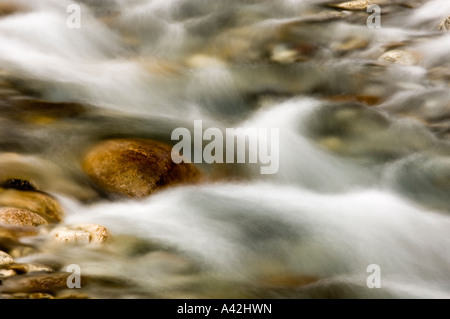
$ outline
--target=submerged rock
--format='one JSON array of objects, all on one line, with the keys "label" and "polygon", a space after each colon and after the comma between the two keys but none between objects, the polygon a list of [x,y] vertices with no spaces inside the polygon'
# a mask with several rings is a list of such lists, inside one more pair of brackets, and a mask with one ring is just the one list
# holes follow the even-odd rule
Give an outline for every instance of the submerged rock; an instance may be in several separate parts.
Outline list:
[{"label": "submerged rock", "polygon": [[0,267],[3,267],[8,266],[14,263],[14,261],[13,257],[8,254],[7,253],[0,250]]},{"label": "submerged rock", "polygon": [[19,179],[9,179],[0,184],[1,189],[2,188],[9,189],[13,189],[27,191],[32,191],[36,190],[36,188],[33,184],[28,181]]},{"label": "submerged rock", "polygon": [[355,158],[364,162],[386,162],[422,150],[426,150],[435,145],[435,137],[425,128],[416,122],[404,119],[393,121],[383,113],[371,108],[355,103],[337,103],[333,105],[324,105],[313,114],[306,125],[307,132],[310,136],[318,141],[321,146],[339,154]]},{"label": "submerged rock", "polygon": [[82,224],[77,226],[78,228],[87,232],[90,234],[90,242],[93,243],[103,243],[107,241],[111,238],[111,235],[109,231],[106,227],[100,225],[92,224]]},{"label": "submerged rock", "polygon": [[48,224],[46,220],[39,215],[35,213],[28,210],[12,207],[5,207],[0,209],[0,223],[9,225],[26,226],[30,226],[35,227]]},{"label": "submerged rock", "polygon": [[24,237],[32,236],[36,236],[39,234],[39,230],[33,227],[23,227],[11,225],[0,225],[0,238],[6,239],[7,238],[12,240],[16,240],[21,238]]},{"label": "submerged rock", "polygon": [[0,287],[0,292],[5,293],[26,293],[51,292],[61,290],[67,288],[67,280],[71,273],[49,273],[47,274],[21,275],[15,276],[5,279]]},{"label": "submerged rock", "polygon": [[260,287],[275,288],[296,288],[308,285],[317,282],[320,278],[309,276],[294,275],[282,274],[275,274],[271,276],[267,276],[263,278],[260,278],[253,284]]},{"label": "submerged rock", "polygon": [[51,267],[45,265],[35,264],[15,264],[11,266],[10,265],[9,269],[14,271],[18,274],[43,273],[49,273],[54,271]]},{"label": "submerged rock", "polygon": [[57,299],[90,299],[89,295],[82,293],[73,292],[65,291],[61,291],[63,292],[59,292],[56,296]]},{"label": "submerged rock", "polygon": [[81,230],[76,230],[70,229],[63,227],[65,228],[58,228],[54,229],[51,233],[52,238],[56,240],[57,241],[65,243],[82,244],[88,244],[90,241],[90,235],[88,232]]},{"label": "submerged rock", "polygon": [[193,164],[185,163],[175,164],[171,158],[171,146],[166,144],[150,140],[140,139],[114,139],[99,143],[89,150],[83,161],[83,169],[92,180],[100,187],[108,192],[122,194],[131,197],[144,197],[166,186],[186,183],[199,182],[201,175],[200,171]]},{"label": "submerged rock", "polygon": [[70,102],[54,102],[32,99],[11,99],[10,101],[14,107],[10,111],[9,116],[17,120],[29,123],[46,125],[60,119],[67,119],[75,117],[86,112],[86,108],[82,104]]},{"label": "submerged rock", "polygon": [[408,197],[412,200],[433,209],[442,210],[450,212],[450,204],[448,198],[450,191],[450,157],[446,156],[429,156],[432,154],[415,154],[411,156],[396,162],[386,171],[385,176],[386,183],[392,186],[395,190]]},{"label": "submerged rock", "polygon": [[19,12],[24,11],[24,7],[22,7],[22,5],[15,3],[11,1],[12,2],[1,2],[0,5],[0,17],[9,15],[14,14]]},{"label": "submerged rock", "polygon": [[343,52],[358,50],[363,49],[368,47],[369,43],[366,39],[358,37],[349,37],[343,41],[335,44],[331,47],[336,51],[341,52]]},{"label": "submerged rock", "polygon": [[19,258],[35,254],[38,252],[38,249],[32,246],[22,245],[16,245],[16,246],[12,248],[9,252],[11,256],[15,258]]},{"label": "submerged rock", "polygon": [[45,193],[33,191],[25,191],[14,189],[0,189],[0,206],[15,207],[33,212],[44,218],[47,223],[57,223],[62,221],[63,215],[62,209],[56,199]]},{"label": "submerged rock", "polygon": [[80,244],[99,243],[103,243],[109,240],[111,236],[110,232],[103,226],[94,224],[84,224],[75,226],[67,227],[58,227],[52,230],[50,236],[57,241],[67,243]]},{"label": "submerged rock", "polygon": [[[34,188],[48,195],[49,193],[54,194],[54,193],[63,194],[83,200],[89,200],[97,197],[99,195],[83,182],[81,182],[69,171],[53,161],[34,154],[28,154],[9,152],[0,152],[0,188],[22,190],[30,191]],[[0,110],[0,120],[2,117]]]},{"label": "submerged rock", "polygon": [[28,299],[56,299],[51,294],[38,292],[37,293],[33,293],[28,296]]},{"label": "submerged rock", "polygon": [[419,63],[420,59],[419,53],[407,51],[405,50],[395,49],[386,52],[381,55],[379,59],[381,61],[403,65],[415,65]]},{"label": "submerged rock", "polygon": [[326,97],[326,99],[335,102],[357,102],[366,104],[370,106],[373,106],[379,104],[383,101],[383,98],[379,96],[369,95],[334,95],[332,96]]},{"label": "submerged rock", "polygon": [[17,273],[12,269],[0,269],[0,278],[5,278],[15,276]]},{"label": "submerged rock", "polygon": [[271,61],[283,64],[288,64],[296,62],[301,62],[306,61],[312,57],[316,54],[318,50],[318,46],[312,43],[281,43],[273,46],[271,50],[270,57]]},{"label": "submerged rock", "polygon": [[447,16],[444,20],[443,19],[440,23],[437,28],[437,30],[442,31],[449,31],[450,29],[450,15],[448,18]]},{"label": "submerged rock", "polygon": [[387,4],[391,1],[387,0],[355,0],[353,1],[349,1],[336,4],[330,4],[329,6],[341,9],[348,10],[362,10],[366,11],[369,6],[374,4],[378,5]]}]

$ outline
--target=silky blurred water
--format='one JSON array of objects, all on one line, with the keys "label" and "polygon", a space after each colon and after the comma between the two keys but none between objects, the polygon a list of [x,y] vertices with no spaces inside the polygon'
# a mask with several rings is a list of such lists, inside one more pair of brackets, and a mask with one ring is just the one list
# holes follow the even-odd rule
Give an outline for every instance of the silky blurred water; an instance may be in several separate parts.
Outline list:
[{"label": "silky blurred water", "polygon": [[[34,98],[52,102],[75,102],[83,104],[86,112],[47,123],[15,120],[3,102],[0,132],[0,177],[14,176],[31,180],[40,189],[58,197],[67,215],[64,224],[91,223],[105,225],[118,240],[106,248],[46,247],[40,255],[24,257],[23,261],[52,256],[66,264],[79,264],[84,274],[124,279],[130,286],[88,292],[97,297],[291,297],[322,298],[331,297],[450,297],[450,201],[450,152],[448,144],[450,33],[436,31],[437,26],[450,12],[447,0],[414,1],[382,6],[381,29],[368,29],[365,12],[344,12],[324,6],[328,1],[288,0],[281,1],[131,0],[73,1],[48,0],[16,1],[24,10],[0,18],[0,75]],[[79,166],[86,148],[97,140],[112,137],[146,137],[170,143],[172,130],[181,126],[193,131],[194,120],[202,120],[205,128],[263,127],[280,129],[278,173],[261,176],[259,164],[198,164],[212,182],[168,189],[142,200],[101,199]],[[137,245],[167,250],[193,263],[193,269],[171,269],[178,262],[150,257],[153,248],[142,248],[145,252],[130,254]],[[402,65],[378,59],[390,47],[407,51],[415,62]],[[81,7],[81,28],[68,28],[66,7],[73,2]],[[379,264],[382,274],[381,289],[367,288],[368,265]],[[276,278],[315,278],[312,285],[265,285]],[[295,54],[294,61],[280,59],[276,54]],[[323,18],[325,14],[343,14],[339,19]],[[365,45],[344,48],[351,41]],[[365,103],[371,97],[376,103]]]}]

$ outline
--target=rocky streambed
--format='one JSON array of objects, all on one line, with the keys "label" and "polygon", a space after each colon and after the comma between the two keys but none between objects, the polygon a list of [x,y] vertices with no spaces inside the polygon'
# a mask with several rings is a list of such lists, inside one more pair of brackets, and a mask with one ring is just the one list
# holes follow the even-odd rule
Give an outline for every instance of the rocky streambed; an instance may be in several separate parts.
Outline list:
[{"label": "rocky streambed", "polygon": [[[450,112],[449,3],[445,0],[264,1],[149,0],[55,1],[0,0],[0,298],[67,298],[447,298],[450,294],[450,216]],[[240,162],[238,152],[227,157],[229,141],[218,141],[234,128],[257,129],[248,137],[245,130],[235,132],[237,137],[247,138],[248,157]],[[251,161],[251,136],[261,145],[272,140],[261,132],[279,132],[277,143]],[[176,129],[194,137],[182,154],[174,151]],[[371,264],[381,268],[382,286],[374,289],[368,286]],[[275,174],[261,174],[261,160],[278,160]],[[204,124],[197,138],[196,120]],[[204,158],[208,149],[214,161]],[[210,151],[214,135],[216,148]]]}]

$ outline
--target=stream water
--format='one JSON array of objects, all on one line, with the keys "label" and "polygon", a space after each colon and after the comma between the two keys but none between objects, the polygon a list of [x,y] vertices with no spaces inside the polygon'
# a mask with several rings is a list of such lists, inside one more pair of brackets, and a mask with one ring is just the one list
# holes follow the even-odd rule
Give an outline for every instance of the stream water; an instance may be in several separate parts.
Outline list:
[{"label": "stream water", "polygon": [[[55,261],[62,267],[77,263],[84,275],[110,278],[103,283],[81,290],[95,298],[248,298],[307,298],[450,297],[450,121],[450,33],[438,29],[438,24],[450,14],[449,0],[381,2],[380,28],[369,28],[366,22],[370,14],[365,11],[350,11],[328,6],[336,1],[291,0],[91,0],[77,1],[55,0],[0,0],[0,5],[11,3],[20,7],[16,13],[0,16],[0,177],[28,179],[39,189],[57,197],[65,212],[64,224],[97,223],[110,229],[113,241],[101,247],[69,246],[43,244],[38,253],[19,258],[23,262]],[[194,130],[194,120],[202,120],[204,128],[279,128],[279,170],[274,174],[260,174],[260,164],[196,164],[209,180],[203,184],[169,188],[143,199],[107,198],[100,196],[82,170],[80,162],[86,148],[100,139],[119,137],[149,138],[173,144],[170,133],[178,127]],[[380,265],[381,288],[367,288],[368,265]],[[54,108],[47,112],[45,103],[38,109],[11,107],[23,98],[45,101]],[[80,8],[80,28],[68,28],[68,5],[75,4]],[[28,240],[39,246],[43,238]]]}]

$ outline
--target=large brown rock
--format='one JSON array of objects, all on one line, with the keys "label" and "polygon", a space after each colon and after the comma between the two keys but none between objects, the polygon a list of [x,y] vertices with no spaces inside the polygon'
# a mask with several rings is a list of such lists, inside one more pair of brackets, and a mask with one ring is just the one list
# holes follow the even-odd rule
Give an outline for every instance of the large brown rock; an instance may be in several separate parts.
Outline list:
[{"label": "large brown rock", "polygon": [[21,226],[35,227],[48,224],[44,218],[37,214],[28,210],[12,207],[4,207],[0,209],[0,224],[14,225]]},{"label": "large brown rock", "polygon": [[189,163],[185,163],[175,164],[171,158],[171,146],[166,144],[150,140],[142,139],[112,139],[100,143],[91,148],[85,157],[82,165],[84,170],[91,179],[99,186],[108,192],[122,194],[132,197],[145,197],[157,190],[167,186],[183,183],[190,183],[199,181],[201,177],[200,171],[193,165]]}]

